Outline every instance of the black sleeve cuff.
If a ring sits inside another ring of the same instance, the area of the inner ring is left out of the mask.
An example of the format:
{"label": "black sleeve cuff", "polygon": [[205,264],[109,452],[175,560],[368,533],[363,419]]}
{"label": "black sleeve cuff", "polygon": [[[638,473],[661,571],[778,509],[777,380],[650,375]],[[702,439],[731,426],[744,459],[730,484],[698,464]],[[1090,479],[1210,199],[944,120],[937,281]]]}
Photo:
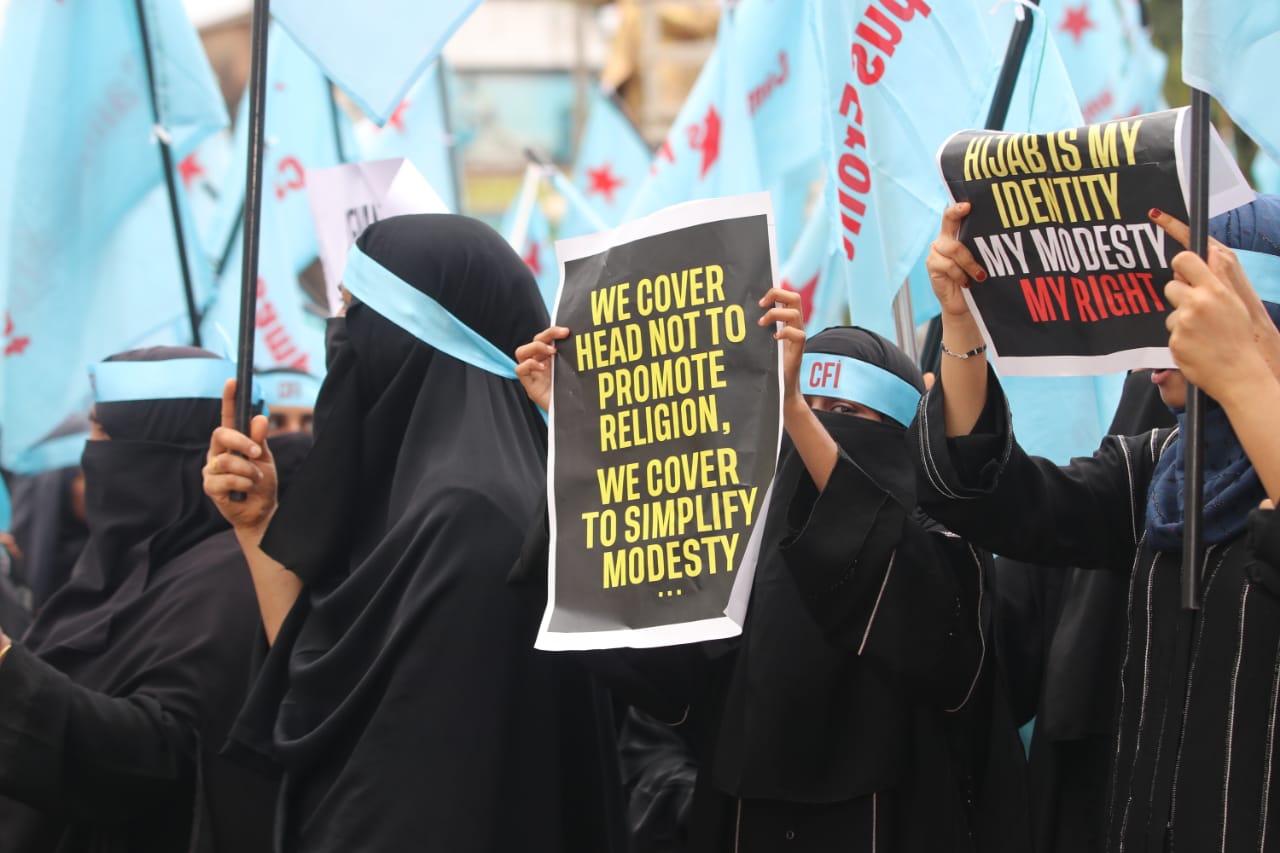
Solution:
{"label": "black sleeve cuff", "polygon": [[940,383],[927,393],[916,420],[911,427],[910,445],[917,458],[922,499],[932,495],[951,500],[974,498],[991,493],[1012,451],[1013,437],[1008,404],[994,371],[988,366],[988,387],[986,403],[973,431],[967,436],[950,437],[946,435],[943,388]]}
{"label": "black sleeve cuff", "polygon": [[21,646],[14,645],[0,664],[0,792],[49,790],[55,786],[63,752],[68,706],[65,692],[57,689],[59,681],[67,678]]}

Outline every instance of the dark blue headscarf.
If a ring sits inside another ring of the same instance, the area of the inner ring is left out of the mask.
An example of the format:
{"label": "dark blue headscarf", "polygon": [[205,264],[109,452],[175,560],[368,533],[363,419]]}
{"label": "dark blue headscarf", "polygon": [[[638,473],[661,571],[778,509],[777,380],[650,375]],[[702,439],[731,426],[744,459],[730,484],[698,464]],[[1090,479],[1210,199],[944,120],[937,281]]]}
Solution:
{"label": "dark blue headscarf", "polygon": [[[1204,542],[1208,545],[1223,544],[1243,535],[1249,512],[1267,496],[1260,480],[1231,426],[1224,410],[1214,401],[1208,399],[1205,411],[1204,445],[1205,449],[1204,520]],[[1147,533],[1150,544],[1157,551],[1181,551],[1185,520],[1184,505],[1185,483],[1185,411],[1176,410],[1180,436],[1158,461],[1149,489],[1147,511]],[[1273,321],[1280,327],[1280,305],[1263,303]]]}
{"label": "dark blue headscarf", "polygon": [[[1212,545],[1230,541],[1243,534],[1248,514],[1266,495],[1259,479],[1234,433],[1224,411],[1210,400],[1205,413],[1205,443],[1204,536],[1206,544]],[[1181,551],[1184,523],[1185,443],[1179,438],[1157,463],[1149,491],[1147,513],[1148,539],[1158,551]],[[1280,255],[1280,195],[1259,195],[1255,201],[1213,218],[1210,222],[1210,235],[1229,247]],[[1264,303],[1273,321],[1280,327],[1280,306]],[[1186,412],[1177,412],[1180,435],[1184,435]]]}

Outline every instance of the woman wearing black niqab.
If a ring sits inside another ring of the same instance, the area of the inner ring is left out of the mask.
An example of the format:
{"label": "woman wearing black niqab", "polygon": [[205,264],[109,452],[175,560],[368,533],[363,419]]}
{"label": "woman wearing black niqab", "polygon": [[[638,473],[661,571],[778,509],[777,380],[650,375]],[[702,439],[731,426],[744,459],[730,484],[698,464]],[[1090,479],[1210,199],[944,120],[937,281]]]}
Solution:
{"label": "woman wearing black niqab", "polygon": [[261,636],[251,585],[245,580],[244,560],[226,524],[198,488],[206,431],[217,422],[219,401],[200,395],[201,382],[216,393],[233,366],[200,349],[157,348],[121,354],[93,368],[98,432],[83,453],[88,541],[71,579],[46,605],[22,641],[0,653],[0,849],[9,853],[171,853],[175,851],[263,851],[269,849],[273,783],[216,757],[248,687],[253,646]]}
{"label": "woman wearing black niqab", "polygon": [[[761,300],[762,324],[782,322],[785,432],[742,635],[733,640],[654,649],[594,651],[587,660],[619,696],[682,731],[698,758],[699,771],[687,830],[690,853],[826,853],[839,850],[854,853],[1024,853],[1029,837],[1020,786],[1023,758],[986,642],[985,559],[916,510],[915,473],[905,436],[924,388],[918,368],[897,347],[869,330],[848,326],[826,330],[805,341],[798,294],[773,289]],[[547,401],[553,343],[571,332],[554,326],[519,350],[520,372],[532,399]],[[546,538],[521,568],[526,581],[545,574]]]}
{"label": "woman wearing black niqab", "polygon": [[[284,768],[280,849],[292,851],[399,851],[426,847],[458,853],[610,851],[617,776],[596,744],[613,738],[612,728],[594,714],[593,692],[568,660],[532,650],[543,597],[504,583],[529,527],[539,519],[547,441],[543,420],[514,379],[508,354],[547,323],[532,275],[501,237],[479,222],[458,216],[428,215],[383,219],[363,232],[349,258],[343,282],[353,298],[317,402],[314,447],[275,516],[264,420],[256,421],[250,438],[226,428],[214,433],[205,487],[232,520],[250,561],[272,647],[235,735],[237,747]],[[249,492],[243,504],[225,499],[233,488]],[[240,449],[255,462],[231,455]]]}

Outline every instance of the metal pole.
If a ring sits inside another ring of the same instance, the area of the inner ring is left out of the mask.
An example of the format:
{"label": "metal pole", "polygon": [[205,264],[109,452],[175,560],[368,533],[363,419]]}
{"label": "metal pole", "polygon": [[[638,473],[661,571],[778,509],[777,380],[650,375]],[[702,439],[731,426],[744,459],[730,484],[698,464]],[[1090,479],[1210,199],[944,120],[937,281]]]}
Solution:
{"label": "metal pole", "polygon": [[135,0],[135,5],[141,40],[148,86],[148,93],[167,190],[175,240],[181,272],[193,346],[202,346],[200,331],[200,313],[196,303],[184,234],[172,153],[166,128],[162,127],[155,78],[155,72],[143,0]]}
{"label": "metal pole", "polygon": [[348,162],[341,126],[341,115],[333,85],[327,81],[328,85],[328,95],[335,155],[340,165]]}
{"label": "metal pole", "polygon": [[[1200,606],[1200,568],[1203,548],[1204,418],[1205,399],[1200,390],[1188,383],[1187,388],[1185,433],[1180,438],[1185,443],[1184,528],[1182,571],[1182,608],[1196,611]],[[1191,250],[1208,260],[1208,226],[1210,103],[1207,93],[1192,88],[1190,117],[1191,123],[1190,210]]]}
{"label": "metal pole", "polygon": [[[985,126],[988,130],[1003,130],[1029,39],[1034,25],[1034,13],[1024,10],[1022,17],[1015,22],[995,90]],[[1028,0],[1032,5],[1039,6],[1039,0]]]}
{"label": "metal pole", "polygon": [[910,289],[910,280],[906,279],[893,301],[893,309],[898,346],[916,363],[920,357],[916,339],[916,332],[913,317],[913,308]]}
{"label": "metal pole", "polygon": [[237,364],[237,384],[236,407],[237,428],[247,434],[251,418],[260,220],[263,179],[265,102],[266,98],[266,64],[268,48],[269,0],[255,0],[252,19],[251,64],[248,94],[248,148],[246,186],[244,197],[242,271]]}
{"label": "metal pole", "polygon": [[445,129],[449,160],[453,179],[453,213],[463,213],[463,181],[464,173],[459,164],[461,156],[452,125],[448,84],[443,56],[437,58],[435,71],[438,89],[442,124]]}
{"label": "metal pole", "polygon": [[[1003,130],[1013,95],[1034,25],[1034,12],[1024,10],[1024,14],[1014,24],[985,124],[986,130]],[[921,359],[921,368],[926,372],[939,370],[941,333],[939,317],[935,317],[930,323]],[[1039,7],[1039,0],[1027,0],[1031,5]]]}

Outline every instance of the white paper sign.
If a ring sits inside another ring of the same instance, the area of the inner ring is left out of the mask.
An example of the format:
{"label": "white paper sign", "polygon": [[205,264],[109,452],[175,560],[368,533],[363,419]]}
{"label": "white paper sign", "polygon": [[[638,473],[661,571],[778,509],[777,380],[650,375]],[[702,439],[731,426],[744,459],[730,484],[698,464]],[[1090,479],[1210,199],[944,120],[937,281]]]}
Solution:
{"label": "white paper sign", "polygon": [[448,212],[448,207],[413,164],[404,158],[388,159],[347,164],[330,168],[309,170],[307,174],[308,200],[315,226],[331,313],[336,314],[343,304],[338,287],[343,274],[349,249],[366,227],[376,221],[397,215]]}

